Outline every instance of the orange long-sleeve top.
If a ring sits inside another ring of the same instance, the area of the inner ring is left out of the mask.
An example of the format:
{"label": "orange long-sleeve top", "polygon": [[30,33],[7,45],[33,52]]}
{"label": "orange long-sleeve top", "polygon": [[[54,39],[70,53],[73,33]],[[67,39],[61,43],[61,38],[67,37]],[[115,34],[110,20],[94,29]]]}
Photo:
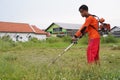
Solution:
{"label": "orange long-sleeve top", "polygon": [[[97,31],[99,27],[98,27],[99,25],[98,25],[98,20],[94,17],[93,16],[90,16],[86,18],[85,22],[82,26],[75,34],[76,37],[80,37],[82,34],[81,31],[83,28],[86,27],[86,30],[83,32],[88,33],[89,39],[100,38],[100,35],[99,32]],[[92,26],[94,26],[92,27]],[[93,27],[95,27],[93,28]],[[95,29],[94,29],[95,28]]]}

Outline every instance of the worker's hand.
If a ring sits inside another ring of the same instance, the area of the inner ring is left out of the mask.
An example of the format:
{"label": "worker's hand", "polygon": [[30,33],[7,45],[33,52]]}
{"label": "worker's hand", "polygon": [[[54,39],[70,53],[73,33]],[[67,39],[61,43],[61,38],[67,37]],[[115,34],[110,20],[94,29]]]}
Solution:
{"label": "worker's hand", "polygon": [[77,43],[78,39],[77,38],[73,36],[72,39],[72,43],[78,44]]}

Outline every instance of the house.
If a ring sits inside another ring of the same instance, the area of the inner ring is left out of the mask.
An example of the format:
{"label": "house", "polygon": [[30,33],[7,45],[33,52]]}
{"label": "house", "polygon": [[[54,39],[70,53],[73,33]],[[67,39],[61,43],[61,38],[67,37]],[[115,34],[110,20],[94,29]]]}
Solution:
{"label": "house", "polygon": [[69,36],[73,36],[75,33],[81,26],[80,24],[76,24],[64,23],[53,23],[44,31],[48,32],[53,36],[67,36],[65,35]]}
{"label": "house", "polygon": [[30,38],[34,37],[38,39],[38,40],[42,40],[46,39],[46,32],[43,31],[34,25],[30,25],[26,23],[21,23],[7,22],[0,22],[0,37],[7,36],[8,36],[14,41],[20,41],[24,42],[29,40]]}
{"label": "house", "polygon": [[112,31],[110,31],[112,35],[116,37],[120,37],[120,26],[115,26],[110,30]]}

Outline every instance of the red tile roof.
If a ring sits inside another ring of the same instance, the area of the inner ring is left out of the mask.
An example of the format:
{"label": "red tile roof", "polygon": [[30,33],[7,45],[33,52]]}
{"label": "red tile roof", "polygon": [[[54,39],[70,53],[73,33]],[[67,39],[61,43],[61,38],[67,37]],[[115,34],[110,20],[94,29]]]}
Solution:
{"label": "red tile roof", "polygon": [[27,33],[32,33],[41,34],[45,34],[47,33],[41,30],[35,26],[30,26],[29,24],[25,23],[20,23],[6,22],[0,22],[0,32],[14,32]]}
{"label": "red tile roof", "polygon": [[35,33],[38,34],[46,34],[46,35],[48,34],[44,31],[40,29],[34,25],[32,25],[33,28]]}

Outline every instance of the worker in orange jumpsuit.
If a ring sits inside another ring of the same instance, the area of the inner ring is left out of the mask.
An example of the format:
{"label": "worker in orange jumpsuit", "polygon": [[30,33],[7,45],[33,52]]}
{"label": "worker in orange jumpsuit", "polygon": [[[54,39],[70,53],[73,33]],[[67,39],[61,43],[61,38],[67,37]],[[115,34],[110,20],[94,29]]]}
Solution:
{"label": "worker in orange jumpsuit", "polygon": [[100,64],[99,61],[99,53],[100,39],[100,35],[98,31],[98,27],[99,29],[98,24],[98,20],[92,15],[88,13],[88,9],[87,5],[84,5],[80,6],[79,10],[81,14],[81,16],[86,18],[85,22],[79,30],[77,31],[72,39],[72,41],[76,41],[77,39],[78,38],[82,36],[86,33],[88,33],[89,38],[88,42],[87,57],[87,62],[90,64],[97,63],[95,64]]}

